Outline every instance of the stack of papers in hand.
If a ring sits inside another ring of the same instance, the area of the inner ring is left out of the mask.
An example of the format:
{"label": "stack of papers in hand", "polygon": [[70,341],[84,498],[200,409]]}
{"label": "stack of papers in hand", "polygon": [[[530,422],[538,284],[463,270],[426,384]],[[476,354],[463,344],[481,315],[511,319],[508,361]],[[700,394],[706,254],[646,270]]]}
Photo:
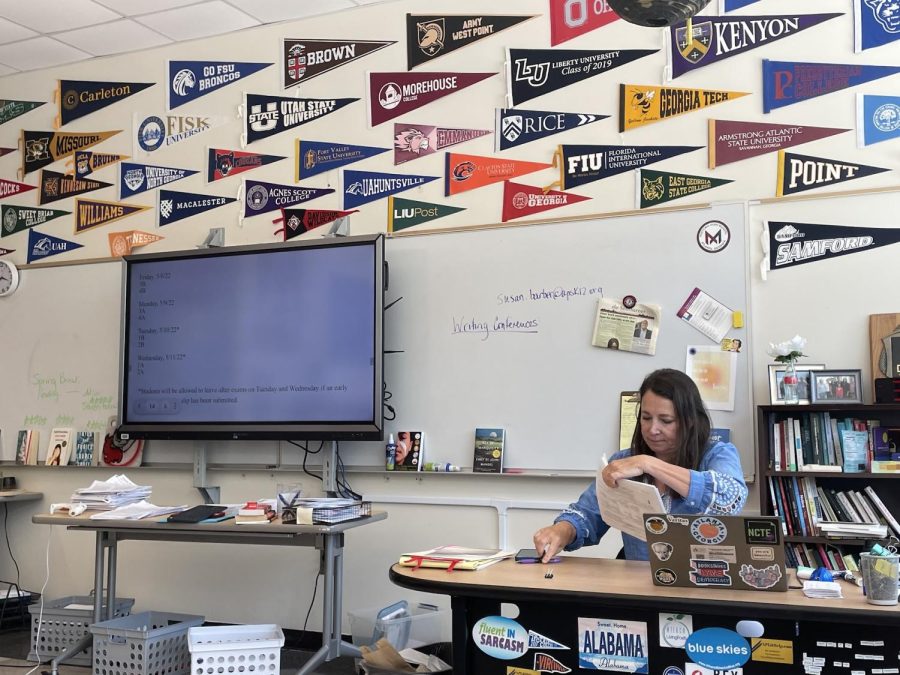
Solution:
{"label": "stack of papers in hand", "polygon": [[79,488],[72,494],[70,501],[74,504],[82,503],[86,505],[88,510],[97,510],[106,511],[145,500],[151,495],[152,486],[138,486],[124,475],[115,475],[105,481],[94,481],[88,488]]}
{"label": "stack of papers in hand", "polygon": [[803,582],[803,592],[806,597],[815,598],[841,598],[842,594],[840,586],[837,582],[831,581],[831,582],[807,580]]}
{"label": "stack of papers in hand", "polygon": [[90,520],[116,520],[121,519],[134,520],[161,516],[182,511],[186,509],[186,505],[176,506],[156,506],[144,500],[141,501],[91,515]]}
{"label": "stack of papers in hand", "polygon": [[404,554],[398,559],[401,566],[437,568],[452,570],[477,570],[488,566],[515,555],[515,551],[511,550],[469,548],[460,546],[448,545],[428,550]]}

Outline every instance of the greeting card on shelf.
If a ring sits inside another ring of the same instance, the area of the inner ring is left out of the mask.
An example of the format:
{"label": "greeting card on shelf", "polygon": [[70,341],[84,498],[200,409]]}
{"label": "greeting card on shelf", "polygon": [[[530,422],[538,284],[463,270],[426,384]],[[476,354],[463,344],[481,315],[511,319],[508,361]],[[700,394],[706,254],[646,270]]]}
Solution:
{"label": "greeting card on shelf", "polygon": [[475,435],[473,466],[473,472],[503,473],[503,458],[505,447],[505,428],[476,428]]}
{"label": "greeting card on shelf", "polygon": [[51,430],[47,447],[45,462],[45,466],[63,466],[67,465],[71,456],[73,434],[74,432],[72,428],[64,427],[58,427]]}
{"label": "greeting card on shelf", "polygon": [[421,471],[424,465],[424,433],[420,431],[399,431],[397,433],[395,461],[394,470],[403,471]]}

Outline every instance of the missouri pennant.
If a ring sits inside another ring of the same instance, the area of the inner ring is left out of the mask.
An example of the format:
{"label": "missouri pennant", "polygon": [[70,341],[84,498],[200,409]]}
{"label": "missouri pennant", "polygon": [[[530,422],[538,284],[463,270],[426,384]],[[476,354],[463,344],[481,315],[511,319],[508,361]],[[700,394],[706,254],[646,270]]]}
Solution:
{"label": "missouri pennant", "polygon": [[172,110],[198,98],[245,78],[274,64],[226,61],[188,61],[174,60],[168,62],[168,109]]}
{"label": "missouri pennant", "polygon": [[900,67],[856,64],[840,64],[773,61],[764,58],[762,64],[764,104],[764,112],[768,113],[772,110],[895,74],[900,73]]}
{"label": "missouri pennant", "polygon": [[709,141],[709,169],[715,167],[817,140],[848,131],[847,129],[737,121],[731,121],[710,119],[708,123]]}
{"label": "missouri pennant", "polygon": [[4,99],[0,99],[0,124],[3,124],[32,110],[44,104],[45,102],[24,101]]}
{"label": "missouri pennant", "polygon": [[357,210],[324,210],[293,208],[284,208],[282,212],[282,218],[275,222],[283,220],[284,226],[275,233],[282,233],[284,241],[292,239],[310,230],[332,222],[338,219],[359,211]]}
{"label": "missouri pennant", "polygon": [[777,196],[784,196],[862,178],[884,172],[890,169],[850,162],[791,153],[781,150],[778,154]]}
{"label": "missouri pennant", "polygon": [[595,114],[526,110],[515,108],[496,109],[495,138],[495,150],[502,151],[572,129],[580,127],[608,118],[610,116]]}
{"label": "missouri pennant", "polygon": [[84,133],[71,132],[31,131],[21,130],[21,146],[24,150],[22,157],[22,167],[21,171],[23,176],[27,174],[73,154],[78,150],[82,150],[97,144],[120,132],[122,130]]}
{"label": "missouri pennant", "polygon": [[208,148],[207,182],[213,182],[226,178],[282,160],[287,157],[226,149]]}
{"label": "missouri pennant", "polygon": [[648,85],[621,84],[620,89],[620,118],[619,131],[621,132],[652,123],[661,121],[745,96],[750,92],[707,90],[696,88],[683,88]]}
{"label": "missouri pennant", "polygon": [[395,41],[345,40],[288,38],[283,40],[282,55],[282,77],[284,90],[292,87],[396,43]]}
{"label": "missouri pennant", "polygon": [[[564,190],[602,179],[699,149],[701,146],[630,146],[608,145],[560,145],[554,157],[554,166],[559,162],[560,174],[560,186]],[[551,187],[558,185],[554,183]]]}
{"label": "missouri pennant", "polygon": [[855,39],[855,51],[859,52],[884,45],[900,39],[900,12],[895,2],[888,0],[853,0]]}
{"label": "missouri pennant", "polygon": [[602,27],[620,18],[605,1],[599,3],[592,0],[550,0],[549,15],[552,47],[579,36]]}
{"label": "missouri pennant", "polygon": [[370,72],[368,76],[369,88],[369,111],[370,125],[375,126],[466,88],[496,74],[487,72],[474,73],[470,72],[424,72],[418,73],[396,72]]}
{"label": "missouri pennant", "polygon": [[41,171],[39,186],[40,191],[39,202],[42,205],[107,187],[111,187],[111,183],[89,179],[80,179],[72,175],[67,175],[45,169]]}
{"label": "missouri pennant", "polygon": [[858,145],[862,147],[900,137],[900,96],[885,96],[862,94],[857,94],[857,137]]}
{"label": "missouri pennant", "polygon": [[668,172],[649,169],[640,169],[637,187],[637,204],[640,209],[656,206],[670,201],[702,192],[734,181],[732,180]]}
{"label": "missouri pennant", "polygon": [[119,191],[121,200],[147,191],[155,189],[198,173],[197,170],[123,162],[120,168]]}
{"label": "missouri pennant", "polygon": [[65,80],[60,79],[58,83],[56,94],[58,102],[58,116],[56,120],[57,128],[131,96],[154,85],[153,83],[113,82],[99,81]]}
{"label": "missouri pennant", "polygon": [[135,248],[164,239],[162,236],[137,230],[129,230],[131,231],[116,232],[108,233],[108,240],[111,257],[117,257],[130,255]]}
{"label": "missouri pennant", "polygon": [[330,98],[326,99],[308,98],[297,98],[269,95],[247,94],[245,105],[246,114],[245,127],[245,139],[248,144],[316,120],[334,112],[360,99],[357,98]]}
{"label": "missouri pennant", "polygon": [[27,260],[28,263],[37,262],[52,256],[65,253],[82,247],[82,245],[53,236],[41,233],[34,229],[29,229],[29,238]]}
{"label": "missouri pennant", "polygon": [[35,186],[15,181],[0,178],[0,199],[4,199],[13,196],[35,189]]}
{"label": "missouri pennant", "polygon": [[482,137],[491,133],[489,130],[449,128],[418,124],[394,123],[394,164],[398,165],[406,162],[433,154],[439,150]]}
{"label": "missouri pennant", "polygon": [[159,226],[164,226],[237,201],[236,198],[175,191],[162,189],[159,192]]}
{"label": "missouri pennant", "polygon": [[334,188],[315,188],[277,184],[247,179],[244,185],[244,208],[243,217],[249,217],[276,210],[286,208],[318,198],[335,192]]}
{"label": "missouri pennant", "polygon": [[78,234],[102,225],[120,220],[134,214],[150,208],[150,206],[129,204],[80,198],[76,198],[75,203],[75,233]]}
{"label": "missouri pennant", "polygon": [[32,207],[2,205],[0,209],[0,236],[7,236],[45,223],[65,215],[71,215],[70,211]]}
{"label": "missouri pennant", "polygon": [[417,187],[438,179],[437,176],[397,174],[351,170],[345,170],[343,174],[344,190],[344,209],[352,208],[404,191]]}
{"label": "missouri pennant", "polygon": [[542,188],[530,186],[509,181],[505,181],[504,186],[502,208],[502,221],[506,222],[510,220],[588,200],[590,197],[553,190],[544,191]]}
{"label": "missouri pennant", "polygon": [[552,167],[552,164],[448,152],[445,161],[445,195],[450,196],[481,187]]}
{"label": "missouri pennant", "polygon": [[72,169],[77,177],[83,178],[97,170],[129,158],[128,156],[117,154],[98,153],[93,151],[75,151],[73,160],[67,161],[67,167],[70,174]]}
{"label": "missouri pennant", "polygon": [[166,148],[214,128],[230,123],[234,119],[228,116],[196,115],[151,114],[135,113],[133,117],[133,124],[135,132],[134,143],[134,152],[135,156],[147,157],[152,153],[162,148]]}
{"label": "missouri pennant", "polygon": [[900,228],[878,228],[772,221],[767,221],[766,226],[768,234],[769,266],[771,270],[784,268],[864,251],[900,242]]}
{"label": "missouri pennant", "polygon": [[535,17],[537,15],[462,15],[458,14],[428,15],[406,14],[406,25],[408,70],[481,40]]}
{"label": "missouri pennant", "polygon": [[295,182],[297,182],[342,166],[357,162],[391,150],[386,148],[331,142],[325,142],[296,139],[295,144]]}
{"label": "missouri pennant", "polygon": [[388,200],[388,232],[397,232],[419,224],[444,217],[466,210],[465,208],[400,198],[391,196]]}

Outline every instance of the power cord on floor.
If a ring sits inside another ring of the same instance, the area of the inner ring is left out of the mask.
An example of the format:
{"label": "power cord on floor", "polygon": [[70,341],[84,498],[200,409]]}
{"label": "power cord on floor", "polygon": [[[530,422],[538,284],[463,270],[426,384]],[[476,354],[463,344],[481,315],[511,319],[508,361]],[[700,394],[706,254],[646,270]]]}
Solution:
{"label": "power cord on floor", "polygon": [[35,655],[36,663],[25,675],[30,675],[40,668],[42,664],[39,650],[40,638],[43,626],[43,618],[45,591],[50,579],[50,549],[53,527],[49,525],[45,558],[45,579],[40,592],[40,607],[37,622],[37,627],[33,638],[34,642],[33,646]]}

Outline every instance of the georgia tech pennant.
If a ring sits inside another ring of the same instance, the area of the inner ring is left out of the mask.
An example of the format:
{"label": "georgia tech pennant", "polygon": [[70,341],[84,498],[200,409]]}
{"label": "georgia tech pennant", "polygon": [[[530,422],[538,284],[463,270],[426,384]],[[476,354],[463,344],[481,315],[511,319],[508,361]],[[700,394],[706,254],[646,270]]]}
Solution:
{"label": "georgia tech pennant", "polygon": [[[608,145],[559,145],[554,157],[554,166],[558,161],[560,170],[560,187],[564,190],[602,179],[689,152],[700,149],[702,146],[630,146]],[[554,183],[551,187],[558,185]]]}
{"label": "georgia tech pennant", "polygon": [[121,130],[97,132],[65,132],[35,131],[21,130],[21,146],[24,150],[22,157],[22,167],[21,171],[23,176],[38,169],[99,143],[120,132]]}
{"label": "georgia tech pennant", "polygon": [[885,168],[864,165],[856,163],[791,153],[781,150],[778,154],[777,196],[784,196],[878,174],[890,170]]}
{"label": "georgia tech pennant", "polygon": [[283,88],[287,89],[396,43],[395,41],[341,40],[298,39],[287,38],[283,40],[282,61],[283,65],[282,70]]}
{"label": "georgia tech pennant", "polygon": [[58,83],[56,94],[58,101],[58,116],[56,120],[56,128],[63,126],[74,120],[78,119],[126,98],[154,85],[154,83],[139,83],[69,80],[60,79]]}
{"label": "georgia tech pennant", "polygon": [[78,234],[102,225],[120,220],[134,214],[152,208],[149,206],[128,204],[115,202],[79,198],[75,199],[75,233]]}
{"label": "georgia tech pennant", "polygon": [[67,161],[67,168],[70,169],[69,173],[72,173],[71,169],[74,168],[74,174],[79,178],[83,178],[97,170],[129,158],[127,155],[99,153],[92,151],[76,151],[72,160]]}
{"label": "georgia tech pennant", "polygon": [[553,190],[545,191],[541,188],[505,181],[504,186],[502,208],[502,222],[569,205],[590,199],[589,197]]}
{"label": "georgia tech pennant", "polygon": [[684,24],[671,26],[669,30],[669,63],[672,79],[691,71],[793,35],[826,21],[843,15],[840,13],[823,14],[805,14],[729,17],[694,17],[690,37]]}
{"label": "georgia tech pennant", "polygon": [[276,223],[283,219],[284,225],[276,234],[282,233],[284,241],[292,239],[310,230],[332,222],[338,219],[359,211],[356,210],[324,210],[306,209],[284,208],[282,212],[282,218]]}
{"label": "georgia tech pennant", "polygon": [[857,144],[862,147],[900,137],[900,96],[883,96],[863,94],[857,94]]}
{"label": "georgia tech pennant", "polygon": [[356,98],[324,99],[286,97],[270,95],[247,94],[245,105],[246,114],[245,127],[245,139],[248,144],[318,119],[338,110],[360,99]]}
{"label": "georgia tech pennant", "polygon": [[137,230],[108,233],[109,248],[111,256],[116,257],[130,255],[133,249],[138,247],[164,239],[162,236]]}
{"label": "georgia tech pennant", "polygon": [[274,64],[226,61],[177,61],[168,62],[168,109],[173,110],[178,107],[251,75]]}
{"label": "georgia tech pennant", "polygon": [[46,102],[23,101],[4,99],[0,99],[0,124],[3,124],[44,104]]}
{"label": "georgia tech pennant", "polygon": [[645,169],[640,169],[637,188],[638,197],[637,201],[640,209],[656,206],[667,202],[711,189],[733,182],[733,180],[722,179]]}
{"label": "georgia tech pennant", "polygon": [[553,164],[447,152],[445,160],[445,196],[453,195],[541,170],[551,168]]}
{"label": "georgia tech pennant", "polygon": [[159,227],[164,226],[237,201],[236,198],[175,191],[162,189],[159,192]]}
{"label": "georgia tech pennant", "polygon": [[400,198],[391,196],[388,200],[388,233],[396,232],[433,220],[466,210],[465,208]]}
{"label": "georgia tech pennant", "polygon": [[134,113],[133,118],[135,134],[134,143],[134,156],[146,157],[162,148],[166,148],[204,132],[229,123],[234,118],[225,116],[199,115],[148,114]]}
{"label": "georgia tech pennant", "polygon": [[768,114],[771,110],[892,75],[900,72],[900,67],[889,66],[773,61],[764,59],[762,63],[764,104],[764,112]]}
{"label": "georgia tech pennant", "polygon": [[884,45],[900,39],[900,13],[895,3],[890,0],[853,0],[855,44],[855,51],[859,52]]}
{"label": "georgia tech pennant", "polygon": [[283,185],[247,179],[244,184],[244,208],[243,217],[250,217],[275,210],[287,208],[297,204],[306,202],[335,192],[334,188],[311,188],[299,186]]}
{"label": "georgia tech pennant", "polygon": [[96,190],[111,186],[111,183],[89,179],[80,179],[73,175],[68,175],[44,169],[40,175],[39,190],[39,204],[43,205],[67,198],[87,193]]}
{"label": "georgia tech pennant", "polygon": [[770,221],[766,221],[769,247],[769,269],[774,270],[860,252],[900,242],[900,228],[878,228]]}
{"label": "georgia tech pennant", "polygon": [[45,223],[64,215],[70,215],[70,211],[32,207],[2,205],[0,209],[0,236],[7,236]]}
{"label": "georgia tech pennant", "polygon": [[282,160],[287,157],[226,149],[208,148],[207,182],[213,182],[226,178]]}
{"label": "georgia tech pennant", "polygon": [[351,170],[343,170],[343,177],[344,187],[343,196],[345,209],[352,208],[404,191],[423,185],[439,178],[438,176],[397,174]]}
{"label": "georgia tech pennant", "polygon": [[406,14],[406,27],[408,70],[495,34],[535,17],[537,15],[462,15],[456,14],[434,15],[424,15]]}
{"label": "georgia tech pennant", "polygon": [[507,49],[507,58],[506,63],[507,75],[508,103],[513,106],[606,72],[631,62],[658,52],[658,50],[585,50],[563,49]]}
{"label": "georgia tech pennant", "polygon": [[13,196],[35,189],[36,186],[34,186],[19,182],[0,178],[0,199],[4,199]]}
{"label": "georgia tech pennant", "polygon": [[439,150],[482,137],[492,133],[488,130],[448,128],[437,127],[430,125],[394,123],[394,164],[398,165],[406,162],[433,154]]}
{"label": "georgia tech pennant", "polygon": [[121,200],[165,185],[188,177],[200,172],[195,170],[122,162],[120,169],[119,192]]}
{"label": "georgia tech pennant", "polygon": [[385,148],[330,142],[324,142],[296,139],[295,144],[296,155],[295,174],[295,182],[309,178],[315,175],[389,151],[389,148]]}
{"label": "georgia tech pennant", "polygon": [[396,72],[369,72],[368,76],[369,84],[369,103],[370,123],[373,127],[468,87],[496,74],[484,72],[479,73],[465,72],[424,72],[418,73]]}
{"label": "georgia tech pennant", "polygon": [[847,129],[737,121],[732,121],[709,119],[708,126],[709,169],[719,166],[824,138],[848,131]]}
{"label": "georgia tech pennant", "polygon": [[550,20],[551,46],[557,45],[586,33],[604,26],[619,18],[606,1],[598,2],[591,0],[549,0],[550,4],[549,15]]}
{"label": "georgia tech pennant", "polygon": [[644,125],[664,120],[748,95],[749,92],[707,90],[696,88],[682,88],[648,85],[620,84],[620,118],[619,131],[623,132]]}
{"label": "georgia tech pennant", "polygon": [[558,133],[590,124],[608,118],[608,115],[527,110],[515,108],[496,109],[495,138],[495,149],[499,152]]}
{"label": "georgia tech pennant", "polygon": [[82,247],[82,245],[56,237],[41,233],[34,229],[29,229],[29,238],[27,259],[27,263],[30,263],[43,260],[51,256],[60,254],[77,249]]}

